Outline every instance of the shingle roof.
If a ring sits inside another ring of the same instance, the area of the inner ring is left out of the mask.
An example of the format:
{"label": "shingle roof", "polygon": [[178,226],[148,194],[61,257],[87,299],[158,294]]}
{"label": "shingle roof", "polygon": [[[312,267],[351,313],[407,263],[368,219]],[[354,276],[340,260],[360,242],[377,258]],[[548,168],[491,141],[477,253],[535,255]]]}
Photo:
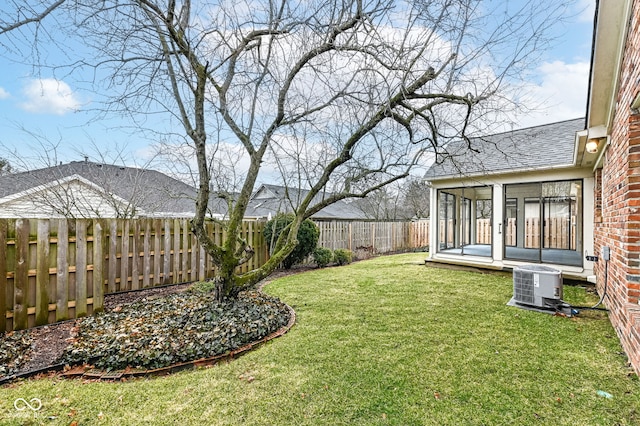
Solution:
{"label": "shingle roof", "polygon": [[[258,190],[251,200],[247,209],[246,215],[254,217],[267,217],[269,214],[274,215],[281,212],[292,212],[292,205],[297,206],[309,192],[308,190],[295,188],[287,188],[276,185],[264,184]],[[362,220],[366,218],[362,211],[347,201],[340,200],[322,209],[311,217],[314,219],[325,220]],[[319,194],[314,198],[313,203],[319,202],[323,199],[323,195],[328,196],[331,194]]]}
{"label": "shingle roof", "polygon": [[[134,204],[139,208],[143,209],[146,214],[163,213],[193,213],[195,209],[196,188],[155,170],[126,167],[82,161],[84,162],[73,162],[56,166],[7,175],[0,177],[0,198],[20,193],[35,187],[52,183],[77,175],[95,184],[107,192]],[[226,204],[212,202],[210,206],[214,213],[226,214]]]}
{"label": "shingle roof", "polygon": [[432,181],[444,178],[469,176],[541,169],[552,167],[569,166],[573,164],[576,132],[584,129],[585,122],[583,118],[575,119],[527,128],[481,137],[471,138],[471,151],[465,141],[457,141],[450,143],[445,147],[445,151],[426,173],[425,178]]}

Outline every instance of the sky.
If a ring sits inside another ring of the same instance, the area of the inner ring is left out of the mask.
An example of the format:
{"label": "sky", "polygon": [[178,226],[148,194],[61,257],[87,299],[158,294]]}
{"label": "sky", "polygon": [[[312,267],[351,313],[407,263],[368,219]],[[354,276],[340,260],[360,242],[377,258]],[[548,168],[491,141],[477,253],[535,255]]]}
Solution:
{"label": "sky", "polygon": [[[42,167],[60,162],[81,161],[87,155],[90,160],[138,166],[144,166],[150,159],[149,140],[132,131],[130,121],[121,126],[118,118],[95,120],[91,107],[93,96],[74,87],[62,77],[43,71],[36,77],[30,67],[16,63],[0,49],[0,150],[0,157],[7,158],[15,168],[31,168]],[[555,45],[545,54],[535,70],[534,77],[527,85],[534,99],[545,102],[546,108],[519,118],[517,127],[527,127],[585,116],[593,24],[594,0],[577,0],[566,22],[555,28],[558,39]]]}

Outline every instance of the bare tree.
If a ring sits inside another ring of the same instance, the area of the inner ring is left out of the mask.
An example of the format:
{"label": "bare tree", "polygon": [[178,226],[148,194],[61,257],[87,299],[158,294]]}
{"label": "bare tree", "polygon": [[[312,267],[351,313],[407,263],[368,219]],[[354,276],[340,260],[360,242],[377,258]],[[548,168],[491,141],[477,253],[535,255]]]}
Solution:
{"label": "bare tree", "polygon": [[7,159],[0,157],[0,176],[12,173],[13,169],[10,163]]}
{"label": "bare tree", "polygon": [[[198,171],[198,195],[192,229],[219,269],[220,295],[230,295],[270,274],[295,247],[297,230],[304,219],[337,200],[364,196],[408,176],[410,169],[424,160],[425,153],[443,152],[449,139],[465,140],[473,150],[470,134],[486,132],[507,110],[519,107],[516,85],[549,41],[546,31],[561,17],[567,5],[549,1],[491,3],[478,0],[391,1],[361,0],[304,2],[276,0],[266,2],[186,0],[68,0],[36,27],[60,23],[59,34],[84,45],[82,58],[66,52],[70,60],[64,76],[94,71],[88,81],[104,83],[110,95],[103,112],[128,114],[138,124],[142,115],[166,114],[183,128],[183,135],[194,150]],[[257,178],[267,164],[274,167],[288,185],[309,188],[308,195],[296,205],[295,218],[288,231],[282,233],[268,262],[260,268],[240,276],[235,269],[253,255],[253,249],[237,235]],[[210,191],[216,155],[224,143],[241,148],[248,165],[236,197],[230,197],[228,191]],[[218,245],[206,234],[204,222],[209,196],[224,197],[230,206],[226,240]],[[3,21],[3,31],[15,27]],[[23,24],[19,36],[26,36]]]}
{"label": "bare tree", "polygon": [[405,210],[407,218],[412,218],[417,219],[428,218],[430,213],[430,196],[431,186],[423,179],[414,178],[408,180],[403,187],[402,204]]}
{"label": "bare tree", "polygon": [[384,187],[370,193],[367,196],[355,201],[357,207],[363,212],[367,219],[379,221],[393,221],[405,219],[405,212],[401,200],[402,195],[399,189],[390,185]]}
{"label": "bare tree", "polygon": [[409,220],[429,217],[430,193],[430,187],[424,180],[414,176],[410,176],[404,180],[391,185],[388,185],[369,194],[365,197],[357,201],[357,205],[360,209],[369,219],[390,221],[403,220]]}
{"label": "bare tree", "polygon": [[32,24],[37,26],[49,15],[62,7],[66,0],[43,0],[28,2],[17,0],[8,0],[4,10],[14,12],[0,15],[0,35],[9,32],[18,30],[22,27]]}

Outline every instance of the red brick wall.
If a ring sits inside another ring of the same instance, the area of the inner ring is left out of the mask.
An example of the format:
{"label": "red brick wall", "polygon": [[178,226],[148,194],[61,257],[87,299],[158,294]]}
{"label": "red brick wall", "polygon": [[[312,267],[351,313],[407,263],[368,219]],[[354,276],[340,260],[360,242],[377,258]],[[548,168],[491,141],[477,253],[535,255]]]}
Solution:
{"label": "red brick wall", "polygon": [[[640,91],[640,1],[634,1],[619,83],[614,121],[610,136],[610,143],[605,154],[603,169],[596,174],[596,204],[594,237],[595,249],[600,255],[602,246],[611,247],[611,260],[606,264],[602,257],[595,267],[599,293],[603,294],[606,274],[607,294],[605,302],[610,311],[611,321],[636,372],[640,373],[640,306],[638,302],[640,298],[640,113],[631,110],[631,104]],[[598,200],[601,205],[601,211],[598,210]],[[601,194],[597,193],[601,188]]]}
{"label": "red brick wall", "polygon": [[602,169],[596,169],[594,179],[595,180],[594,187],[594,223],[601,223],[602,221]]}

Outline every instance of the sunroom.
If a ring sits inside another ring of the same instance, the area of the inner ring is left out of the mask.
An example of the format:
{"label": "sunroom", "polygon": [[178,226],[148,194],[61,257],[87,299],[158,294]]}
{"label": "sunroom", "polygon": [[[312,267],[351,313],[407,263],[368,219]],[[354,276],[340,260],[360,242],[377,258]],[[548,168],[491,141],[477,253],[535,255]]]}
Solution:
{"label": "sunroom", "polygon": [[449,263],[500,269],[508,269],[524,264],[546,264],[562,270],[565,276],[585,279],[593,274],[593,263],[586,260],[585,255],[593,252],[593,193],[594,178],[591,166],[596,156],[584,150],[584,140],[578,136],[584,126],[584,119],[577,119],[498,134],[472,140],[473,151],[466,149],[466,144],[452,144],[446,148],[449,155],[433,165],[425,177],[432,184],[431,199],[430,251],[428,261]]}

